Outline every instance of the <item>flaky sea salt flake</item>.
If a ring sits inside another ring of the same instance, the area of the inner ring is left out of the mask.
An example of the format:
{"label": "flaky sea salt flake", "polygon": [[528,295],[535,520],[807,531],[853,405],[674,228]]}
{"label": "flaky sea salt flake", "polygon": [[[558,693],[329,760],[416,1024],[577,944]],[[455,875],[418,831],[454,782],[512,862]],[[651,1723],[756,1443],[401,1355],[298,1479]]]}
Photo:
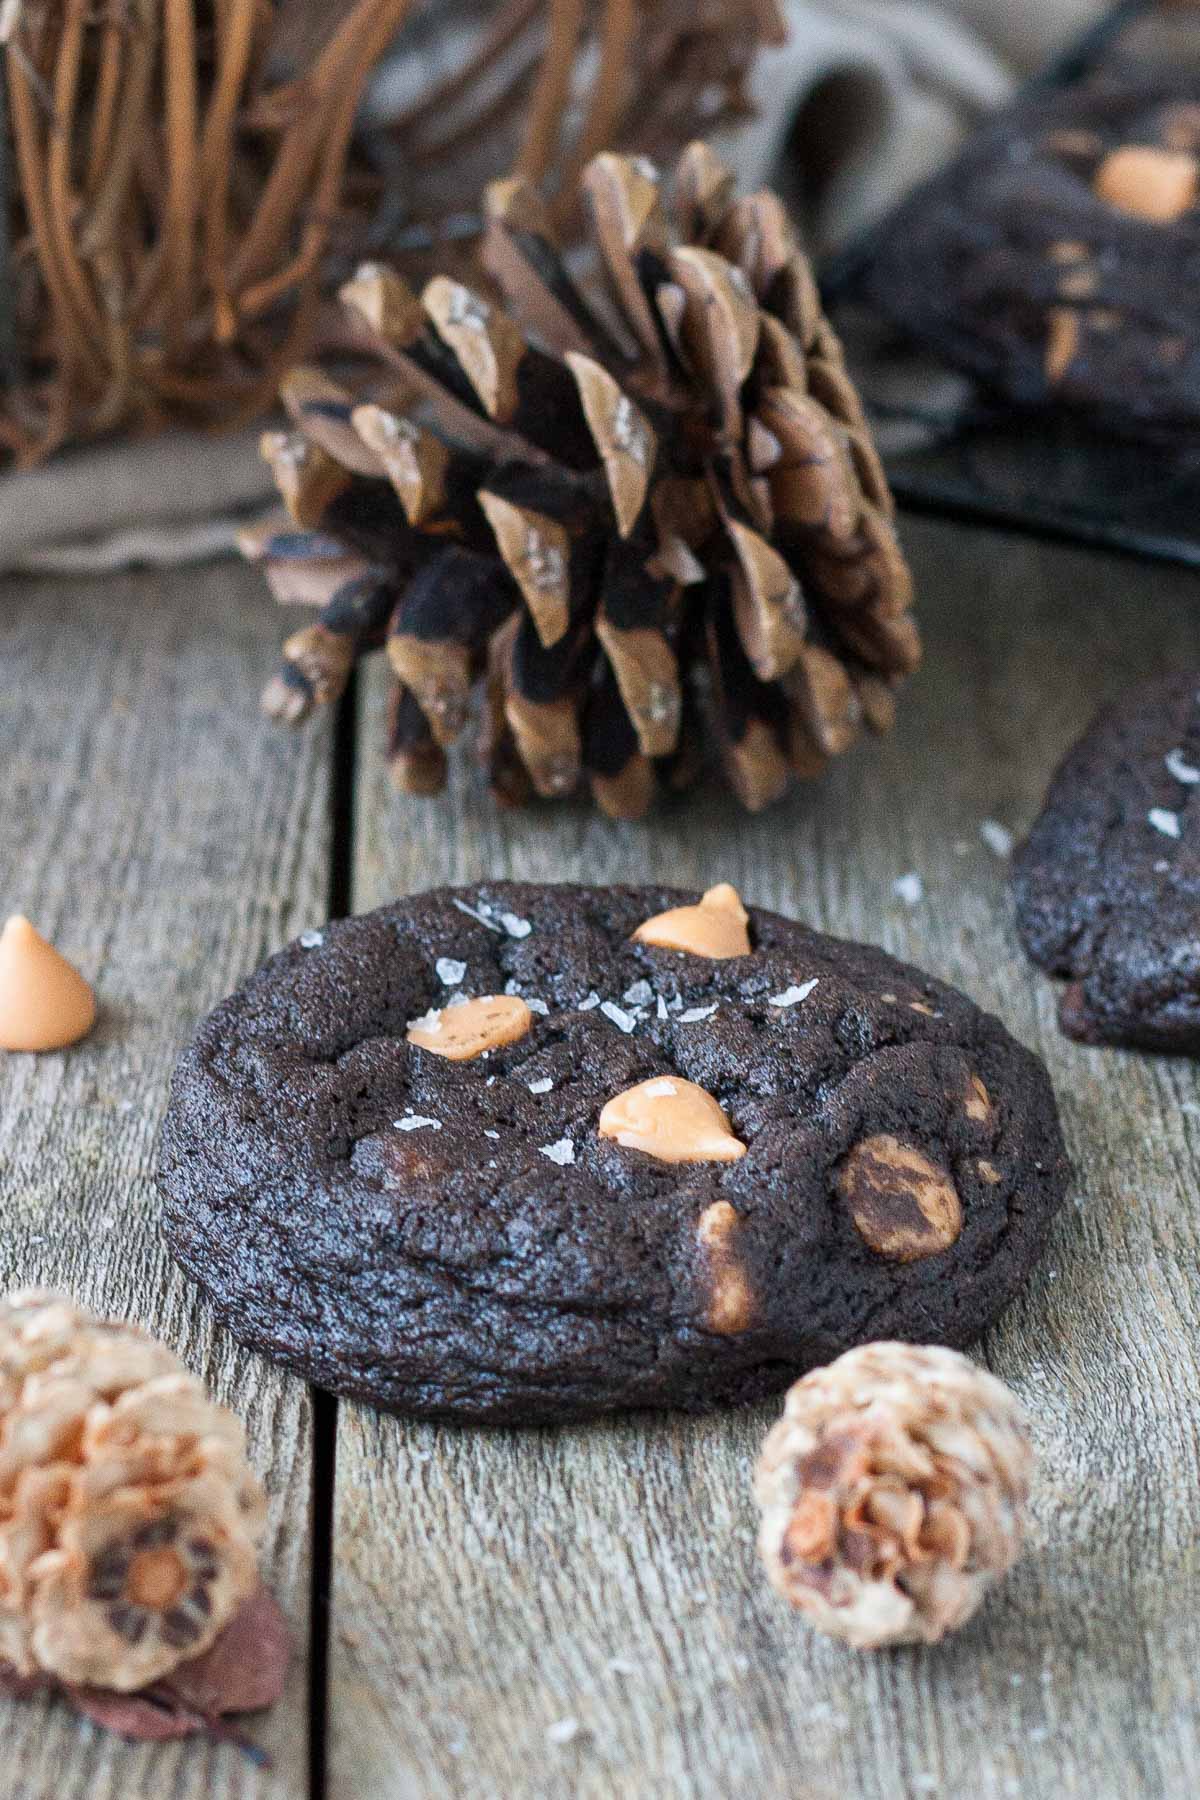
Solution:
{"label": "flaky sea salt flake", "polygon": [[770,998],[768,1004],[773,1007],[781,1010],[790,1008],[804,1001],[815,989],[819,984],[819,978],[811,978],[805,982],[797,985],[791,985],[780,993]]}
{"label": "flaky sea salt flake", "polygon": [[635,1018],[611,1001],[603,1001],[599,1010],[626,1035],[632,1034],[635,1028],[636,1022]]}
{"label": "flaky sea salt flake", "polygon": [[1185,785],[1194,785],[1200,782],[1200,769],[1187,761],[1181,749],[1173,749],[1164,758],[1166,768],[1175,779]]}
{"label": "flaky sea salt flake", "polygon": [[463,914],[475,920],[489,930],[499,933],[502,929],[491,916],[491,908],[481,903],[480,907],[475,907],[456,897],[452,901],[453,906]]}
{"label": "flaky sea salt flake", "polygon": [[309,950],[321,947],[325,941],[323,932],[314,928],[304,930],[299,936],[298,941],[301,948]]}
{"label": "flaky sea salt flake", "polygon": [[445,986],[452,987],[458,986],[465,977],[467,966],[463,961],[447,957],[439,957],[435,965],[435,971],[439,979]]}
{"label": "flaky sea salt flake", "polygon": [[1183,833],[1178,813],[1160,807],[1150,808],[1147,815],[1148,823],[1162,835],[1178,840]]}
{"label": "flaky sea salt flake", "polygon": [[538,1095],[550,1092],[554,1086],[553,1078],[544,1077],[527,1083],[528,1089],[533,1094]]}
{"label": "flaky sea salt flake", "polygon": [[685,1024],[700,1022],[713,1016],[718,1009],[718,1002],[714,1002],[706,1006],[690,1008],[680,1013],[678,1023]]}
{"label": "flaky sea salt flake", "polygon": [[896,879],[893,883],[893,892],[905,905],[916,906],[922,900],[924,892],[923,883],[919,873],[909,872]]}
{"label": "flaky sea salt flake", "polygon": [[568,1166],[573,1164],[575,1160],[575,1148],[572,1139],[565,1137],[552,1144],[539,1147],[542,1155],[552,1162],[560,1166]]}

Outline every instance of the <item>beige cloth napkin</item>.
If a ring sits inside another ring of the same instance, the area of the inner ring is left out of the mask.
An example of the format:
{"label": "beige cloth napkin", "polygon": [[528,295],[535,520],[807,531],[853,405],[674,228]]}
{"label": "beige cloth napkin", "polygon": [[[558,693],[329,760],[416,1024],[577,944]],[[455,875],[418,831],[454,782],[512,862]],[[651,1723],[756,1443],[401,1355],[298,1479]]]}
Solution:
{"label": "beige cloth napkin", "polygon": [[[789,44],[762,56],[754,74],[758,120],[719,147],[747,186],[776,183],[791,200],[816,251],[832,248],[891,205],[907,188],[947,157],[980,117],[1006,100],[1017,82],[1105,9],[1099,0],[785,0],[791,29]],[[66,453],[41,469],[0,477],[0,570],[105,570],[134,563],[187,562],[221,553],[232,545],[238,520],[265,503],[273,487],[256,453],[256,432],[219,440],[177,433],[151,443],[129,442]],[[403,102],[412,80],[402,50],[381,73],[370,102],[376,116]]]}

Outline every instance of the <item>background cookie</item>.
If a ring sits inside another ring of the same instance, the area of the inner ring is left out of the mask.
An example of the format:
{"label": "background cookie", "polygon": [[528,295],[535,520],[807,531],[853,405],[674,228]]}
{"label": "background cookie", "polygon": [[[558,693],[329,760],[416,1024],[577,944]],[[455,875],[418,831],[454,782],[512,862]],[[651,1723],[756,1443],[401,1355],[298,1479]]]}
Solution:
{"label": "background cookie", "polygon": [[[766,911],[748,915],[749,955],[724,940],[701,955],[632,937],[645,920],[698,898],[662,888],[593,888],[495,884],[419,895],[288,946],[211,1015],[177,1069],[163,1135],[160,1177],[171,1247],[237,1335],[327,1387],[409,1412],[501,1421],[550,1421],[634,1405],[697,1407],[760,1396],[856,1342],[883,1337],[965,1344],[993,1320],[1037,1259],[1068,1174],[1054,1103],[1043,1065],[963,995],[873,949],[833,940]],[[528,1028],[482,1055],[458,1061],[419,1044],[454,1025],[456,995],[524,1000]],[[690,1083],[720,1112],[704,1126],[723,1161],[667,1162],[627,1143],[693,1097]]]}
{"label": "background cookie", "polygon": [[1013,860],[1018,929],[1028,953],[1042,968],[1071,982],[1060,1003],[1060,1027],[1085,1043],[1120,1043],[1193,1054],[1200,1050],[1200,817],[1194,800],[1200,780],[1200,672],[1192,671],[1135,686],[1099,716],[1061,764],[1050,786],[1042,813]]}

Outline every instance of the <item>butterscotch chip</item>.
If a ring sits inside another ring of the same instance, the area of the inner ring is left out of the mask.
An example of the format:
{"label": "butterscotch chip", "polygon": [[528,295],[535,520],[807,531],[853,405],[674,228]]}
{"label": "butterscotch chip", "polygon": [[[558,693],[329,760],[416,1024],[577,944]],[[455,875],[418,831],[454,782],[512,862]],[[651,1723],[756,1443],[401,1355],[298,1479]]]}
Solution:
{"label": "butterscotch chip", "polygon": [[91,1030],[96,1014],[95,996],[86,981],[21,915],[10,916],[0,934],[0,1049],[39,1052],[64,1048],[80,1040]]}
{"label": "butterscotch chip", "polygon": [[748,931],[748,915],[735,889],[727,882],[708,889],[697,904],[670,909],[643,922],[633,933],[635,941],[718,960],[749,955],[751,947]]}
{"label": "butterscotch chip", "polygon": [[843,1161],[836,1178],[837,1189],[862,1237],[878,1254],[905,1263],[946,1250],[957,1240],[962,1228],[961,1201],[949,1173],[915,1147],[886,1132],[861,1141]]}
{"label": "butterscotch chip", "polygon": [[1196,202],[1200,167],[1195,156],[1187,152],[1168,150],[1152,145],[1125,145],[1111,152],[1098,166],[1093,184],[1096,195],[1116,210],[1156,223],[1169,223],[1177,219]]}
{"label": "butterscotch chip", "polygon": [[706,1320],[710,1329],[724,1335],[731,1335],[746,1330],[753,1312],[753,1296],[746,1274],[737,1256],[734,1240],[740,1223],[736,1210],[728,1201],[718,1201],[709,1206],[700,1217],[697,1228],[698,1238],[708,1252],[712,1276],[712,1295]]}
{"label": "butterscotch chip", "polygon": [[977,1075],[971,1075],[965,1105],[966,1116],[978,1123],[987,1123],[992,1115],[992,1102],[987,1087]]}
{"label": "butterscotch chip", "polygon": [[1078,354],[1081,340],[1081,330],[1079,316],[1075,309],[1058,307],[1049,312],[1047,322],[1047,335],[1044,356],[1044,368],[1048,381],[1056,383],[1062,380]]}
{"label": "butterscotch chip", "polygon": [[409,1043],[452,1061],[472,1060],[491,1050],[516,1042],[529,1032],[533,1015],[525,1001],[516,996],[499,995],[477,998],[452,1007],[434,1010],[409,1024],[406,1034]]}
{"label": "butterscotch chip", "polygon": [[652,1078],[628,1089],[608,1101],[600,1114],[599,1133],[627,1148],[636,1149],[666,1163],[738,1161],[746,1152],[746,1145],[737,1138],[722,1107],[706,1090],[678,1076]]}

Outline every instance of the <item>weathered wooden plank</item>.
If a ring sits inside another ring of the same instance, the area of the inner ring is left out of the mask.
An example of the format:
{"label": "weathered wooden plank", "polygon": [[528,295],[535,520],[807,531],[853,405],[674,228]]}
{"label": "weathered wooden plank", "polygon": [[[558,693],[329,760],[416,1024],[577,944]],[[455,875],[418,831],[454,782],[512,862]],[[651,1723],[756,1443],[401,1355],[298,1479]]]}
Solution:
{"label": "weathered wooden plank", "polygon": [[[988,1361],[1029,1400],[1043,1454],[1034,1545],[1018,1572],[955,1643],[865,1659],[812,1636],[769,1595],[756,1567],[748,1466],[775,1407],[697,1421],[647,1418],[552,1432],[474,1432],[403,1424],[346,1404],[340,1409],[334,1549],[331,1790],[342,1800],[423,1796],[715,1796],[737,1791],[787,1800],[890,1800],[897,1795],[1191,1795],[1197,1766],[1198,1558],[1195,1541],[1198,1268],[1196,1199],[1200,1104],[1194,1065],[1076,1049],[1056,1036],[1050,988],[1022,962],[1011,926],[1003,862],[978,836],[985,818],[1019,829],[1031,819],[1052,764],[1099,700],[1136,675],[1200,660],[1200,590],[1193,576],[931,523],[907,521],[929,646],[927,670],[906,695],[897,734],[848,758],[823,785],[756,820],[714,796],[640,827],[611,826],[583,810],[499,816],[466,774],[445,807],[389,799],[381,767],[381,686],[372,685],[362,739],[355,908],[439,881],[494,876],[736,882],[746,897],[886,946],[965,986],[1049,1058],[1080,1176],[1044,1267],[984,1348]],[[892,882],[917,871],[925,898],[906,906]],[[570,1716],[581,1726],[571,1743],[548,1742],[546,1726]]]}
{"label": "weathered wooden plank", "polygon": [[284,1702],[250,1732],[275,1758],[274,1772],[259,1771],[236,1748],[199,1741],[158,1748],[128,1745],[81,1722],[64,1706],[1,1704],[0,1791],[11,1800],[185,1800],[192,1796],[261,1800],[306,1792],[311,1423],[307,1392],[219,1333],[171,1263],[160,1238],[152,1179],[156,1135],[173,1058],[203,1012],[285,938],[324,915],[328,882],[327,733],[293,744],[256,718],[255,693],[278,636],[278,620],[253,571],[223,566],[200,572],[88,582],[9,582],[0,613],[0,771],[0,902],[27,912],[96,983],[104,1010],[93,1038],[61,1056],[0,1056],[0,1271],[5,1286],[43,1283],[160,1332],[248,1422],[252,1458],[272,1495],[265,1565],[292,1623],[297,1648]]}

